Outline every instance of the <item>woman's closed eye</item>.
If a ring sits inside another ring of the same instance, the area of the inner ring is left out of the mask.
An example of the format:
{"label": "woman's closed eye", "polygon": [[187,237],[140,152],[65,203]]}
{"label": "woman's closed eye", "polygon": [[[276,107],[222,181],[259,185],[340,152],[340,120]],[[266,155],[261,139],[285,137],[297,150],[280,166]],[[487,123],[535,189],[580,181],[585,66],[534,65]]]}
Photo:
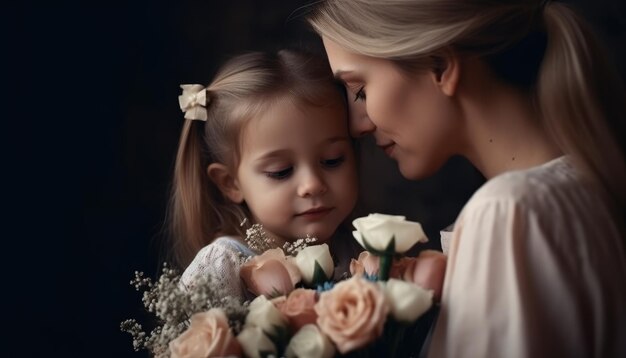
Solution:
{"label": "woman's closed eye", "polygon": [[356,91],[354,102],[358,101],[359,100],[365,100],[366,98],[365,89],[364,91],[364,86],[361,86],[357,92]]}
{"label": "woman's closed eye", "polygon": [[264,171],[264,174],[269,178],[277,180],[282,180],[288,178],[293,172],[293,167],[288,167],[286,168],[281,170],[273,171]]}
{"label": "woman's closed eye", "polygon": [[324,167],[329,168],[334,168],[340,166],[345,160],[345,156],[341,156],[335,158],[322,160],[321,163]]}

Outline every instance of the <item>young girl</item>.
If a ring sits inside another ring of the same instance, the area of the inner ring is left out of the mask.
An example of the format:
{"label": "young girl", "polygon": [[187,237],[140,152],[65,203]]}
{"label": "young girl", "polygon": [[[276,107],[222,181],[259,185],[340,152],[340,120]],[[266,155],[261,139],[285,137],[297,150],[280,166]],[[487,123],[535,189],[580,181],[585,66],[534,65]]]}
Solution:
{"label": "young girl", "polygon": [[244,298],[239,276],[241,254],[248,256],[255,254],[244,242],[246,227],[255,223],[261,224],[277,247],[308,235],[317,238],[317,243],[327,242],[343,267],[354,254],[350,249],[354,244],[350,238],[331,240],[337,229],[354,208],[357,197],[357,180],[353,146],[348,130],[347,117],[343,92],[333,79],[326,61],[304,54],[283,50],[276,54],[260,53],[245,54],[228,61],[206,88],[199,85],[184,85],[179,101],[186,118],[177,155],[169,219],[171,224],[177,264],[186,268],[182,277],[183,284],[189,286],[197,275],[214,275],[230,296]]}
{"label": "young girl", "polygon": [[449,250],[440,315],[435,327],[429,356],[438,357],[626,357],[626,258],[624,244],[624,210],[626,206],[626,165],[623,142],[626,97],[621,84],[583,21],[562,2],[523,0],[499,1],[469,0],[328,0],[317,2],[309,21],[321,36],[333,71],[345,84],[350,96],[350,126],[354,137],[372,133],[378,145],[397,162],[402,175],[417,180],[436,172],[452,155],[463,155],[489,179],[464,207],[455,224]]}

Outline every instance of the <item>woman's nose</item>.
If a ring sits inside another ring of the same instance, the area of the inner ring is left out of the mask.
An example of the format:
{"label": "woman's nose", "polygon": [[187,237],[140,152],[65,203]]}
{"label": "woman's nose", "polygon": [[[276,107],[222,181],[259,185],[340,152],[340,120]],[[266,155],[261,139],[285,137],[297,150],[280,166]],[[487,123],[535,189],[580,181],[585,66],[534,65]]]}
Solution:
{"label": "woman's nose", "polygon": [[302,176],[301,182],[299,183],[298,192],[298,196],[303,197],[308,197],[315,196],[323,194],[327,191],[327,187],[322,177],[318,173],[311,171]]}
{"label": "woman's nose", "polygon": [[352,137],[357,138],[364,136],[375,131],[376,127],[374,123],[370,120],[366,110],[364,103],[351,103],[349,107],[349,127],[350,133]]}

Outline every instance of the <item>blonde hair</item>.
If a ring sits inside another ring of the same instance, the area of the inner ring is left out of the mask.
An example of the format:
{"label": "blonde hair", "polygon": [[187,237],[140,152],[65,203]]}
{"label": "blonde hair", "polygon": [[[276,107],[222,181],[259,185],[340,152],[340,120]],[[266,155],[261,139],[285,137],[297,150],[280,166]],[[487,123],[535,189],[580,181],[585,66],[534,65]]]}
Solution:
{"label": "blonde hair", "polygon": [[206,122],[186,120],[182,130],[175,165],[172,191],[166,220],[174,255],[168,259],[181,268],[186,267],[200,249],[211,242],[217,235],[232,235],[245,236],[245,229],[241,225],[242,220],[249,217],[247,206],[233,203],[226,198],[208,177],[207,168],[210,163],[218,162],[235,169],[238,164],[241,149],[240,134],[246,123],[260,114],[279,99],[289,97],[304,105],[345,107],[342,91],[333,78],[328,64],[324,59],[300,52],[284,50],[275,53],[254,52],[235,57],[223,65],[207,88],[207,106],[208,118]]}
{"label": "blonde hair", "polygon": [[451,48],[464,55],[483,57],[500,78],[526,90],[535,101],[542,124],[563,152],[571,156],[580,169],[601,186],[614,208],[618,225],[623,221],[626,201],[626,167],[623,144],[624,133],[625,93],[619,77],[583,20],[567,6],[561,3],[541,1],[467,0],[326,0],[318,3],[308,17],[309,22],[317,33],[330,39],[349,51],[373,57],[389,59],[404,69],[432,68],[434,55],[444,48]]}

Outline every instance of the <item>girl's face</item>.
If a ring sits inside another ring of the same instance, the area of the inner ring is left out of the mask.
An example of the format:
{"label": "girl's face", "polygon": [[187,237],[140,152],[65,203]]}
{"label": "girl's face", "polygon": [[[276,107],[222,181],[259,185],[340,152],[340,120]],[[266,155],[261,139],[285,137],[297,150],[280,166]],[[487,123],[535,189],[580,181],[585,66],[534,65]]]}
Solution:
{"label": "girl's face", "polygon": [[460,140],[459,133],[458,115],[449,97],[442,93],[437,83],[435,74],[429,71],[409,76],[390,61],[357,54],[347,51],[331,40],[324,37],[323,41],[331,67],[336,77],[344,83],[348,94],[350,131],[353,136],[358,137],[368,134],[373,134],[377,145],[389,156],[398,162],[399,168],[403,176],[410,179],[419,179],[433,174],[445,163],[448,158],[459,151]]}
{"label": "girl's face", "polygon": [[274,104],[260,116],[251,120],[243,129],[241,158],[236,175],[236,180],[245,201],[253,215],[255,222],[262,224],[267,232],[280,240],[290,241],[310,235],[316,237],[321,242],[328,240],[354,207],[357,197],[357,183],[355,159],[347,123],[345,110],[341,107],[318,107],[299,105],[289,99],[282,99]]}

